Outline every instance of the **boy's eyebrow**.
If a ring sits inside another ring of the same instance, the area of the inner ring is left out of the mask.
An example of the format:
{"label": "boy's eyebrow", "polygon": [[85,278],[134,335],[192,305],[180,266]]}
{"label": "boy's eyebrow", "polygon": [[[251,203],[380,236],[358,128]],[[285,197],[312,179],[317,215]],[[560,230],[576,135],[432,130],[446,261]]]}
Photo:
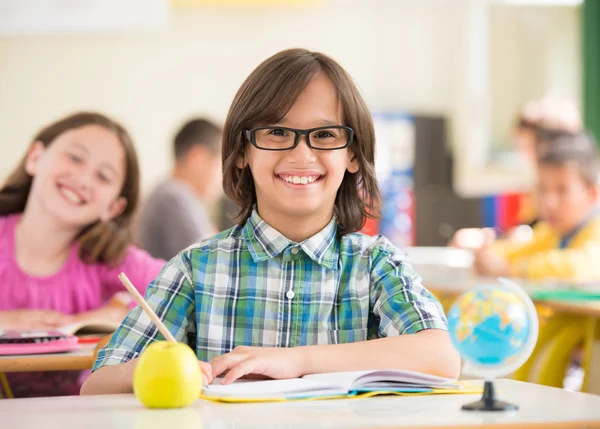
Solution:
{"label": "boy's eyebrow", "polygon": [[[318,121],[320,125],[327,126],[340,126],[340,124],[336,121],[331,121],[326,119],[322,119]],[[289,123],[286,118],[284,118],[276,124],[275,125],[289,126],[288,125]]]}

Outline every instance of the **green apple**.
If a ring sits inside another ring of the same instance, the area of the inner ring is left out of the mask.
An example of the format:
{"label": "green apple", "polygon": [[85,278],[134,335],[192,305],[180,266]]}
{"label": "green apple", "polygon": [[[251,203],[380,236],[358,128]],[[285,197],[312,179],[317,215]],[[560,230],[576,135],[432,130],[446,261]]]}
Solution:
{"label": "green apple", "polygon": [[135,395],[141,403],[150,408],[179,408],[187,406],[199,398],[203,385],[203,377],[197,356],[189,346],[183,343],[173,343],[165,341],[156,341],[149,346],[140,355],[133,377],[133,387]]}

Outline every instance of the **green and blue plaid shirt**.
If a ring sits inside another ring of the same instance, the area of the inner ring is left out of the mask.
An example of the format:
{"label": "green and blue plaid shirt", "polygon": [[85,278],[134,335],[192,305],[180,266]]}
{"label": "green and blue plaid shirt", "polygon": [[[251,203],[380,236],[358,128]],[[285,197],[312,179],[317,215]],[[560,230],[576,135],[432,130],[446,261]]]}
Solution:
{"label": "green and blue plaid shirt", "polygon": [[[208,361],[241,345],[286,347],[354,342],[373,338],[415,333],[426,328],[447,329],[444,313],[440,304],[422,285],[419,277],[407,262],[406,256],[383,237],[371,237],[356,233],[338,237],[335,218],[318,234],[300,243],[292,242],[268,225],[254,212],[245,225],[232,228],[183,251],[168,263],[146,291],[146,300],[178,341],[186,342],[196,351],[199,360]],[[130,312],[105,348],[100,350],[94,368],[126,362],[138,356],[150,342],[165,339],[139,306]]]}

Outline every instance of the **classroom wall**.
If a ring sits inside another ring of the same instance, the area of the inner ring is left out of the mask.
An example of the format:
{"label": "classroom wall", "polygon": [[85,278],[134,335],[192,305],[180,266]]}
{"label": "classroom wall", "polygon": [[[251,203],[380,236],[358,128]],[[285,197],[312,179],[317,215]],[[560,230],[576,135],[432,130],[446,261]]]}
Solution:
{"label": "classroom wall", "polygon": [[[162,30],[111,34],[35,36],[0,38],[0,177],[4,177],[21,156],[34,133],[47,122],[79,109],[92,109],[102,111],[119,119],[131,130],[139,148],[143,174],[143,190],[147,190],[169,171],[171,136],[182,120],[193,115],[207,115],[218,121],[223,121],[234,93],[247,75],[260,61],[281,49],[300,46],[323,51],[338,59],[354,77],[373,110],[393,109],[453,116],[458,105],[463,102],[461,80],[463,52],[468,39],[464,16],[472,0],[381,0],[375,3],[356,0],[328,0],[320,6],[288,8],[182,8],[173,10],[170,27]],[[506,49],[516,49],[512,43]]]}
{"label": "classroom wall", "polygon": [[511,128],[518,110],[526,101],[539,98],[547,94],[557,97],[570,99],[581,106],[582,90],[581,80],[582,72],[581,47],[581,13],[577,8],[559,7],[546,7],[540,15],[540,7],[520,7],[517,14],[514,8],[506,7],[496,4],[491,7],[490,83],[492,104],[491,109],[491,121],[492,147],[505,148],[512,137]]}

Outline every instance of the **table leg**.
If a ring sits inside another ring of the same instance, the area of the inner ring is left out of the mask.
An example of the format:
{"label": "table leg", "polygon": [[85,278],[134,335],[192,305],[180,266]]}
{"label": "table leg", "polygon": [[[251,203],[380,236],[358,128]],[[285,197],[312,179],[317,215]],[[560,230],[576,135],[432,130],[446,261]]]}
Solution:
{"label": "table leg", "polygon": [[595,394],[600,395],[600,320],[594,319],[590,317],[588,323],[586,335],[586,343],[584,363],[585,377],[584,375],[583,391]]}
{"label": "table leg", "polygon": [[0,372],[0,384],[2,385],[2,389],[0,389],[0,398],[2,398],[2,391],[4,392],[4,396],[9,399],[13,398],[13,396],[12,392],[8,383],[8,381],[4,373]]}

